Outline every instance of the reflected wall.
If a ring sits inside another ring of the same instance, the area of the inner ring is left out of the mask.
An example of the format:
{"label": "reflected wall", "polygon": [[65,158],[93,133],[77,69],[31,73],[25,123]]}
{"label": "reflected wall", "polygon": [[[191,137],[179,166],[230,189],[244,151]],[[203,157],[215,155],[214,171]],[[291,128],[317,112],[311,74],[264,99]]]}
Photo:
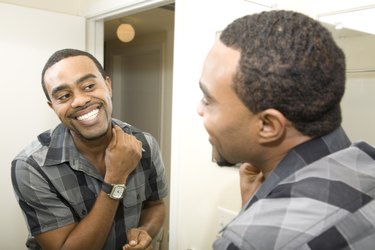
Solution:
{"label": "reflected wall", "polygon": [[[347,73],[346,76],[346,88],[342,103],[343,122],[342,125],[353,142],[363,140],[375,146],[375,133],[372,132],[375,127],[375,100],[374,96],[375,92],[375,34],[369,33],[373,31],[365,28],[353,29],[342,27],[340,22],[336,21],[336,25],[324,23],[322,24],[329,29],[337,43],[344,51],[346,58]],[[374,21],[368,20],[363,24],[366,26]],[[356,14],[361,15],[360,11],[353,10]],[[369,18],[375,19],[375,14]],[[358,24],[356,24],[350,27],[358,27]],[[366,29],[368,32],[361,31]],[[369,9],[363,9],[367,12]],[[356,20],[354,17],[352,20]]]}

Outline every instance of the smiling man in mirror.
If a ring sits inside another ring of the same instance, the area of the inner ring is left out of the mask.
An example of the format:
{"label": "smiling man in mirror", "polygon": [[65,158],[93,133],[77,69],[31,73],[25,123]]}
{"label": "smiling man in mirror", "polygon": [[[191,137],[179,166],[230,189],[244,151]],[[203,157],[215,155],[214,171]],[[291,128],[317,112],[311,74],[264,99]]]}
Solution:
{"label": "smiling man in mirror", "polygon": [[124,249],[128,250],[151,249],[152,238],[160,231],[165,215],[165,209],[163,199],[167,194],[164,166],[158,144],[151,135],[112,117],[112,90],[111,81],[96,58],[86,52],[73,49],[64,49],[56,52],[49,58],[42,72],[42,86],[49,105],[59,118],[61,122],[58,126],[39,135],[37,139],[16,156],[12,163],[12,181],[15,193],[26,220],[30,235],[27,245],[28,249]]}

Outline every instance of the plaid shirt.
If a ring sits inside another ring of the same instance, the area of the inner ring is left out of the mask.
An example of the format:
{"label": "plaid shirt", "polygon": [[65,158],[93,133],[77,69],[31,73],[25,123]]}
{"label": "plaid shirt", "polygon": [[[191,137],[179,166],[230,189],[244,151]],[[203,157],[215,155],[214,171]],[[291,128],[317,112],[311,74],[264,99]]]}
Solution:
{"label": "plaid shirt", "polygon": [[[37,140],[23,150],[12,162],[12,181],[16,197],[25,217],[29,231],[32,236],[73,223],[78,222],[88,214],[100,192],[103,181],[102,177],[98,172],[77,150],[70,134],[66,127],[60,124],[52,131],[47,131],[38,136]],[[131,228],[137,227],[142,209],[142,205],[144,201],[160,200],[167,195],[167,187],[163,163],[157,142],[150,134],[144,133],[129,125],[117,120],[113,120],[127,133],[131,133],[141,141],[145,150],[142,154],[142,158],[136,169],[129,176],[126,184],[127,188],[124,197],[120,203],[108,237],[103,249],[120,249],[127,242],[126,231]],[[36,243],[30,235],[27,245],[32,249]]]}
{"label": "plaid shirt", "polygon": [[296,147],[289,152],[244,207],[238,216],[222,229],[221,234],[214,244],[214,249],[218,250],[253,249],[359,249],[375,249],[375,149],[364,142],[352,145],[343,130],[340,128],[327,135],[307,142]]}

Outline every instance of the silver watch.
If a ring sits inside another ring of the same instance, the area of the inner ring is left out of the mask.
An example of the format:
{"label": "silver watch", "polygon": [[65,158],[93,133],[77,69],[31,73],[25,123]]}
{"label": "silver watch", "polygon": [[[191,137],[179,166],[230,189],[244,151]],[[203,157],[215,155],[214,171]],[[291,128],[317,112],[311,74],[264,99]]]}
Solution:
{"label": "silver watch", "polygon": [[125,184],[111,184],[104,182],[103,181],[102,190],[111,198],[117,200],[119,200],[123,198],[126,187]]}

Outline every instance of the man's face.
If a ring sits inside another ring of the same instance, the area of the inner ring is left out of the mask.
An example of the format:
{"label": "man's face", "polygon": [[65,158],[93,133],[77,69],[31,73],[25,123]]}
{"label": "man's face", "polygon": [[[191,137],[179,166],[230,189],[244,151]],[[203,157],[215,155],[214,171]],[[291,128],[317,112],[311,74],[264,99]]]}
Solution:
{"label": "man's face", "polygon": [[90,140],[100,138],[107,133],[111,123],[112,106],[111,97],[112,93],[111,88],[110,78],[104,79],[97,68],[94,62],[89,58],[85,56],[75,56],[66,58],[58,62],[47,70],[44,77],[46,88],[51,99],[49,104],[58,116],[61,121],[70,129],[73,136],[77,136],[81,139]]}
{"label": "man's face", "polygon": [[256,120],[254,116],[241,101],[235,92],[233,86],[233,78],[237,70],[240,57],[240,52],[231,48],[227,47],[218,40],[206,58],[200,81],[200,86],[204,96],[198,106],[198,114],[202,116],[204,125],[209,135],[209,140],[214,149],[217,153],[215,157],[217,162],[224,161],[235,163],[246,162],[248,154],[252,146],[253,129]]}

